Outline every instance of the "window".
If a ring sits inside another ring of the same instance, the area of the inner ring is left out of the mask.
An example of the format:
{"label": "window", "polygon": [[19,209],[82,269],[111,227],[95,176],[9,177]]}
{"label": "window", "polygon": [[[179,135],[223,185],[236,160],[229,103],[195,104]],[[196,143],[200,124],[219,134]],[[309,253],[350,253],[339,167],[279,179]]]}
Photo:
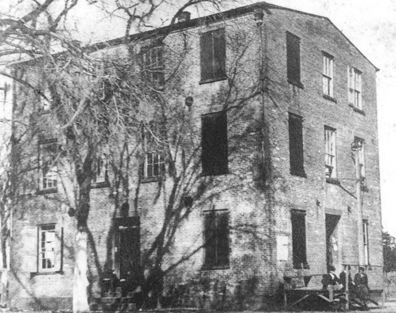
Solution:
{"label": "window", "polygon": [[364,258],[364,263],[365,265],[369,265],[369,248],[368,225],[368,220],[364,219],[363,222],[363,240]]}
{"label": "window", "polygon": [[288,32],[286,34],[287,57],[287,76],[288,82],[301,88],[304,86],[301,84],[300,61],[300,38]]}
{"label": "window", "polygon": [[326,53],[323,53],[323,95],[331,97],[333,97],[333,74],[334,60],[333,56],[330,55]]}
{"label": "window", "polygon": [[228,154],[227,131],[227,117],[225,112],[217,112],[202,116],[202,154],[201,158],[203,175],[219,175],[228,173]]}
{"label": "window", "polygon": [[148,178],[161,176],[164,171],[165,163],[162,155],[158,153],[154,152],[147,152],[145,156],[144,177]]}
{"label": "window", "polygon": [[229,216],[228,211],[213,211],[209,212],[204,215],[205,220],[204,223],[205,255],[204,266],[205,268],[224,267],[229,267]]}
{"label": "window", "polygon": [[305,176],[304,165],[304,155],[303,142],[302,121],[302,117],[289,113],[289,143],[290,165],[290,174],[300,176]]}
{"label": "window", "polygon": [[293,267],[297,269],[307,268],[306,245],[306,236],[305,215],[305,211],[299,210],[291,210],[291,215],[292,237],[293,261]]}
{"label": "window", "polygon": [[[145,152],[141,170],[141,177],[145,179],[154,179],[156,180],[165,173],[165,163],[163,153],[159,151],[161,143],[157,139],[162,137],[153,123],[149,123],[149,127],[143,126],[142,128],[143,146],[144,154]],[[153,136],[153,132],[158,134],[158,136]]]}
{"label": "window", "polygon": [[361,148],[358,151],[358,159],[360,170],[360,176],[361,178],[365,178],[366,175],[365,170],[365,143],[364,139],[357,137],[355,137],[354,141],[358,143],[360,143]]}
{"label": "window", "polygon": [[108,162],[106,156],[98,157],[95,163],[95,175],[93,180],[93,184],[97,187],[103,186],[105,183],[106,185],[109,183],[108,176]]}
{"label": "window", "polygon": [[142,56],[143,78],[155,88],[160,89],[164,88],[165,83],[164,68],[163,49],[163,45],[157,46],[146,49],[143,49]]}
{"label": "window", "polygon": [[53,224],[51,225],[44,225],[40,227],[39,232],[39,269],[43,271],[52,270],[55,266],[55,225]]}
{"label": "window", "polygon": [[326,178],[337,178],[336,171],[336,142],[335,140],[336,130],[326,126],[324,131],[325,149],[325,168]]}
{"label": "window", "polygon": [[361,76],[361,72],[358,70],[352,67],[348,67],[348,102],[354,107],[359,110],[362,110],[362,95]]}
{"label": "window", "polygon": [[225,41],[225,33],[224,29],[220,29],[212,31],[201,34],[200,42],[201,50],[201,82],[218,80],[226,78],[225,63],[226,56]]}
{"label": "window", "polygon": [[48,141],[39,144],[39,165],[41,174],[40,175],[40,190],[45,191],[49,191],[54,192],[57,188],[57,179],[58,179],[56,162],[57,154],[57,139]]}
{"label": "window", "polygon": [[24,226],[21,230],[21,251],[23,251],[23,257],[21,260],[21,269],[32,276],[40,274],[61,273],[63,268],[63,228],[60,224],[52,223],[28,226]]}

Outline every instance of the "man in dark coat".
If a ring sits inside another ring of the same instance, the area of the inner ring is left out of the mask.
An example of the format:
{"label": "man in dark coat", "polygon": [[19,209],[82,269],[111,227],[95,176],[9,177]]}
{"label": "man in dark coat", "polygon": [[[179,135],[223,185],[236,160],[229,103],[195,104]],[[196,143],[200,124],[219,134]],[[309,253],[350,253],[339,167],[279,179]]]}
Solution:
{"label": "man in dark coat", "polygon": [[342,285],[343,286],[341,290],[344,291],[345,291],[346,287],[346,269],[348,269],[348,288],[350,293],[354,292],[355,286],[355,284],[353,280],[352,279],[350,269],[351,271],[351,267],[348,265],[349,266],[345,266],[343,271],[340,274],[340,281]]}
{"label": "man in dark coat", "polygon": [[354,280],[356,288],[356,293],[358,297],[363,303],[363,308],[367,310],[368,308],[366,303],[369,298],[369,294],[368,279],[367,274],[366,276],[364,267],[359,267],[359,272],[355,275]]}

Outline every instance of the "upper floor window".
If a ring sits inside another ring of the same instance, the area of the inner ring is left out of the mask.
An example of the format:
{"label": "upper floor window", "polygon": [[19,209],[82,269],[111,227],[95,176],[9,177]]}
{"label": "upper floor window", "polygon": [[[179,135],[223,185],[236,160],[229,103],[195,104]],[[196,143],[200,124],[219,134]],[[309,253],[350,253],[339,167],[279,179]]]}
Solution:
{"label": "upper floor window", "polygon": [[301,78],[300,55],[300,38],[288,32],[286,34],[287,58],[287,76],[288,82],[298,87],[302,88],[303,86],[301,82]]}
{"label": "upper floor window", "polygon": [[201,34],[200,40],[201,54],[200,52],[201,70],[201,82],[206,82],[218,80],[226,78],[225,61],[226,57],[225,36],[225,29],[218,29],[212,31],[206,32]]}
{"label": "upper floor window", "polygon": [[326,178],[337,178],[336,167],[336,130],[332,128],[326,126],[324,130],[325,152],[325,168]]}
{"label": "upper floor window", "polygon": [[333,89],[334,71],[334,57],[326,53],[323,53],[323,95],[331,97],[333,97]]}
{"label": "upper floor window", "polygon": [[202,173],[205,175],[219,175],[228,173],[228,153],[227,130],[227,116],[225,112],[215,112],[217,113],[212,113],[202,116],[202,136],[201,140],[202,148],[202,153],[201,157],[202,165]]}
{"label": "upper floor window", "polygon": [[360,170],[360,176],[361,178],[365,178],[366,174],[365,169],[365,143],[364,139],[357,137],[354,138],[355,142],[359,143],[360,149],[357,150],[358,160],[358,162]]}
{"label": "upper floor window", "polygon": [[163,50],[164,50],[162,45],[144,49],[143,48],[142,54],[142,58],[143,76],[146,81],[151,84],[153,88],[161,89],[164,87],[165,83],[164,65]]}
{"label": "upper floor window", "polygon": [[360,71],[355,68],[351,67],[348,67],[348,103],[352,105],[356,108],[360,110],[364,109],[363,108],[362,103],[362,77],[361,79],[362,74]]}
{"label": "upper floor window", "polygon": [[57,149],[58,147],[56,138],[53,140],[47,141],[39,144],[39,157],[40,179],[40,190],[47,191],[56,192],[57,188],[57,184],[58,178],[56,161],[58,152]]}
{"label": "upper floor window", "polygon": [[95,163],[94,166],[95,171],[93,180],[92,182],[94,187],[105,187],[102,185],[106,185],[109,183],[108,172],[108,161],[105,155],[101,157],[97,158]]}
{"label": "upper floor window", "polygon": [[[148,127],[144,126],[142,128],[142,135],[143,145],[144,157],[143,161],[141,165],[141,177],[144,179],[157,179],[165,173],[165,162],[163,153],[160,148],[162,143],[160,142],[162,137],[161,133],[157,132],[157,128],[151,122]],[[153,135],[154,132],[157,136]]]}
{"label": "upper floor window", "polygon": [[290,166],[290,174],[300,176],[305,176],[304,165],[304,155],[303,140],[303,136],[302,117],[291,113],[289,113],[289,144]]}
{"label": "upper floor window", "polygon": [[205,214],[204,229],[205,251],[204,268],[226,267],[230,266],[229,265],[229,215],[228,211],[211,211]]}

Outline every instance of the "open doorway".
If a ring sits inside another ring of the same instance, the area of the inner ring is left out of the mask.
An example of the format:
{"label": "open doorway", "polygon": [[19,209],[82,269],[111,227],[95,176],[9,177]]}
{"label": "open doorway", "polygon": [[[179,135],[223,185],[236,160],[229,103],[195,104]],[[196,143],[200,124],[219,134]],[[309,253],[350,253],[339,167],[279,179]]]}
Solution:
{"label": "open doorway", "polygon": [[326,260],[327,266],[331,265],[337,268],[341,267],[340,266],[340,254],[339,256],[340,248],[338,232],[338,224],[340,219],[340,215],[327,214],[325,215],[326,233]]}

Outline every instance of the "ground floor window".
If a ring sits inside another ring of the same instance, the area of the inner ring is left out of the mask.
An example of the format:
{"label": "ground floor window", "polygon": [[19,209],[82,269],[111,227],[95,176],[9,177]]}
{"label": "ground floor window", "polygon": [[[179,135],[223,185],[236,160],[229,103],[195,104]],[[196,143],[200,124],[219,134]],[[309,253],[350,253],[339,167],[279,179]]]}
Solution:
{"label": "ground floor window", "polygon": [[291,213],[292,238],[293,260],[293,267],[297,269],[303,268],[307,267],[306,241],[305,211],[299,210],[292,210]]}

